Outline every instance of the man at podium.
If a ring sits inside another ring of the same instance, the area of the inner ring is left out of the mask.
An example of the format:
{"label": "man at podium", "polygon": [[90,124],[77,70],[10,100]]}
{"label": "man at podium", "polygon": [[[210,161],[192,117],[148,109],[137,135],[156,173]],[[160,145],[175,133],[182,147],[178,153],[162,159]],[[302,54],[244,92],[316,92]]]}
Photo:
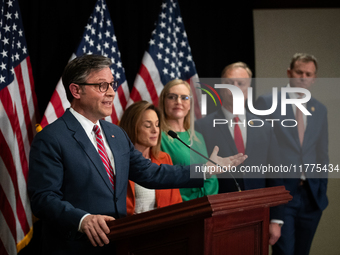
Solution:
{"label": "man at podium", "polygon": [[[199,187],[203,185],[203,173],[199,173],[197,178],[190,178],[190,167],[173,166],[164,164],[159,166],[144,158],[140,152],[136,150],[124,131],[120,128],[103,120],[107,116],[111,115],[117,83],[111,72],[111,60],[107,57],[95,55],[85,55],[76,58],[68,63],[63,73],[62,80],[71,107],[67,109],[64,115],[38,133],[34,139],[30,153],[28,187],[32,210],[35,216],[42,220],[42,254],[112,254],[115,250],[106,235],[110,232],[106,222],[126,216],[126,196],[128,179],[148,188],[166,188]],[[247,156],[240,155],[223,159],[217,156],[217,149],[210,157],[221,165],[239,165]]]}

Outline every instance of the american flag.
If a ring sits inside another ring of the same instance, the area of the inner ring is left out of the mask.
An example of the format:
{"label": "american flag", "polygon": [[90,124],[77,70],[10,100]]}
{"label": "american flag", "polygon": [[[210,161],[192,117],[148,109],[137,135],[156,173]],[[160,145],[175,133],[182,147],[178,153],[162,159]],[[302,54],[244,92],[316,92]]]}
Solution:
{"label": "american flag", "polygon": [[156,27],[152,33],[149,43],[149,48],[144,54],[140,68],[134,83],[128,105],[141,100],[145,100],[151,102],[157,106],[159,96],[164,86],[171,80],[178,78],[185,80],[191,85],[191,90],[195,100],[195,115],[197,119],[201,117],[199,102],[201,91],[194,87],[200,87],[198,81],[198,77],[185,30],[178,3],[176,0],[165,0],[162,4]]}
{"label": "american flag", "polygon": [[[120,54],[113,26],[105,0],[98,0],[85,28],[82,39],[75,53],[71,56],[70,60],[74,59],[77,56],[85,54],[99,54],[111,58],[112,63],[111,70],[119,85],[114,101],[112,115],[105,118],[108,121],[117,124],[127,104],[129,96],[129,89],[127,83],[123,66],[120,58]],[[41,127],[44,128],[47,124],[51,123],[61,116],[70,105],[67,99],[65,90],[62,83],[61,79],[60,79],[49,103],[46,109],[41,123]]]}
{"label": "american flag", "polygon": [[30,147],[34,134],[36,119],[37,102],[36,99],[31,65],[26,44],[18,1],[16,0],[0,0],[0,67],[0,254],[16,254],[30,241],[33,232],[32,225],[32,215],[26,187],[28,174],[28,159]]}

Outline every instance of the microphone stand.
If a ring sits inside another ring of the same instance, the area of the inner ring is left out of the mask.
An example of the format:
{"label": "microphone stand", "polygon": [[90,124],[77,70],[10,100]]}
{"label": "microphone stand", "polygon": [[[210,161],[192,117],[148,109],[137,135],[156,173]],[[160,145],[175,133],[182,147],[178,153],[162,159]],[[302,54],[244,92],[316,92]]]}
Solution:
{"label": "microphone stand", "polygon": [[[221,166],[209,158],[205,156],[188,145],[178,137],[177,133],[171,130],[169,130],[167,134],[173,138],[178,140],[188,148],[204,158],[209,161],[215,165],[216,165],[221,168],[222,168]],[[233,179],[236,186],[239,192],[241,192],[241,189],[238,183],[233,175],[229,172],[228,172]]]}

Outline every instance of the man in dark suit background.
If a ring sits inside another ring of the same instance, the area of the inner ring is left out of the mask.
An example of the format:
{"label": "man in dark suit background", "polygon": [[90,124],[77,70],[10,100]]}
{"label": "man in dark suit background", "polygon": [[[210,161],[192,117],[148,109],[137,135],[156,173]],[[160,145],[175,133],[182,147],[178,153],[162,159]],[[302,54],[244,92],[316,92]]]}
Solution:
{"label": "man in dark suit background", "polygon": [[[241,168],[251,168],[265,166],[280,166],[280,158],[276,139],[273,130],[268,123],[264,122],[263,127],[250,127],[260,125],[251,120],[260,119],[247,111],[244,115],[233,115],[233,97],[231,91],[226,88],[220,88],[219,93],[222,99],[222,105],[219,110],[197,121],[195,127],[204,137],[208,152],[210,154],[216,144],[219,148],[219,155],[223,157],[236,154],[238,152],[246,153],[248,157],[241,166],[237,167],[237,173],[233,173],[242,190],[247,190],[284,185],[279,173],[270,177],[261,173],[241,173]],[[252,73],[248,66],[242,62],[236,62],[225,67],[222,73],[222,83],[233,85],[240,89],[244,97],[243,108],[247,99],[248,92],[251,82]],[[283,214],[283,206],[271,207],[270,216],[271,221],[269,231],[270,237],[269,242],[272,246],[280,236]],[[218,176],[219,184],[219,193],[223,193],[237,191],[234,181],[227,172]],[[213,128],[213,123],[214,119],[227,120],[228,124],[217,124]]]}
{"label": "man in dark suit background", "polygon": [[[199,187],[203,185],[203,174],[199,174],[199,179],[190,178],[190,166],[186,167],[163,165],[159,166],[144,158],[140,152],[135,149],[125,132],[120,128],[103,120],[106,116],[111,115],[113,102],[117,85],[110,70],[111,62],[109,58],[93,55],[84,55],[73,60],[66,66],[62,78],[68,99],[71,103],[71,108],[66,111],[64,115],[38,133],[31,146],[28,186],[32,210],[35,216],[42,220],[42,244],[43,254],[111,254],[116,251],[105,235],[110,232],[106,222],[126,216],[126,196],[128,179],[148,188],[168,188]],[[237,164],[241,163],[246,157],[239,155],[233,158],[222,159],[217,156],[217,149],[210,158],[222,165]]]}
{"label": "man in dark suit background", "polygon": [[[286,108],[286,116],[281,116],[281,92],[278,95],[278,108],[269,116],[264,116],[265,118],[278,120],[274,126],[275,133],[279,144],[281,157],[284,165],[289,165],[291,164],[299,170],[301,165],[303,169],[302,173],[298,172],[294,178],[284,178],[284,185],[293,197],[285,208],[285,215],[281,238],[273,248],[273,254],[309,254],[310,247],[323,210],[327,207],[328,201],[326,193],[327,189],[327,175],[324,171],[320,174],[315,171],[311,172],[312,164],[320,164],[321,168],[328,167],[329,162],[328,151],[328,131],[327,110],[325,106],[312,97],[304,106],[312,115],[305,116],[295,105],[288,105]],[[287,71],[287,75],[289,79],[288,87],[309,89],[316,77],[317,67],[317,62],[315,57],[311,55],[302,53],[297,53],[293,57]],[[255,104],[255,108],[259,110],[266,110],[270,108],[272,104],[272,95],[259,96]],[[295,119],[298,125],[294,127],[285,127],[279,124],[284,119]],[[296,99],[300,97],[300,93],[288,93],[289,99]]]}

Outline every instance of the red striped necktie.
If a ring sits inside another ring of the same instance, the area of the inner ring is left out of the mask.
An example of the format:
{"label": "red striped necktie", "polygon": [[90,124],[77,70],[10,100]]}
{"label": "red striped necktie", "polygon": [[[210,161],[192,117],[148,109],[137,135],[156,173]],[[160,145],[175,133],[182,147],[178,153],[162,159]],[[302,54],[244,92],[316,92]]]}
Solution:
{"label": "red striped necktie", "polygon": [[[234,139],[236,147],[238,151],[238,153],[243,153],[243,155],[245,154],[245,150],[244,143],[242,136],[241,130],[239,126],[239,124],[235,124],[234,129]],[[234,118],[234,122],[237,123],[239,122],[239,117],[237,116],[235,117]]]}
{"label": "red striped necktie", "polygon": [[97,144],[98,152],[105,167],[106,171],[108,175],[113,188],[114,188],[114,174],[113,169],[107,154],[106,149],[105,149],[102,135],[100,133],[100,129],[98,125],[94,125],[93,130],[96,136],[96,140]]}

